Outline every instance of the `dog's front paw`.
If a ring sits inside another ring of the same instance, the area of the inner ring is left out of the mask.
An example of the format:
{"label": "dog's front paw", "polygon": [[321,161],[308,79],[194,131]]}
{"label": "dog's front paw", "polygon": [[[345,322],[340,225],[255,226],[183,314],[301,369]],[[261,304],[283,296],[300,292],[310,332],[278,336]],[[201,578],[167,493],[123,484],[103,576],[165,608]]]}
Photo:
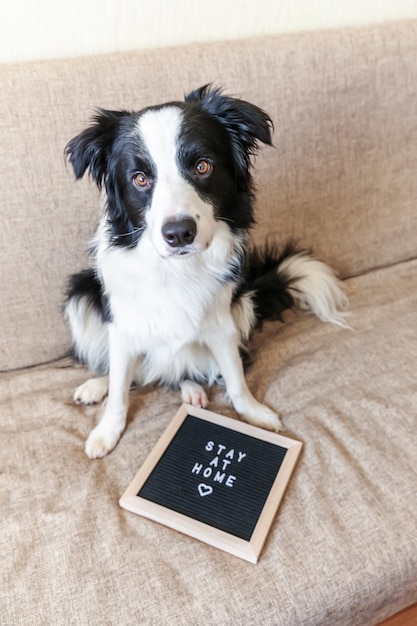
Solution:
{"label": "dog's front paw", "polygon": [[188,380],[184,380],[180,385],[181,389],[181,394],[183,402],[190,404],[197,407],[204,408],[208,405],[208,399],[205,391],[202,386],[197,383],[193,381]]}
{"label": "dog's front paw", "polygon": [[107,375],[102,377],[94,378],[88,380],[77,388],[74,393],[74,402],[77,404],[90,405],[99,403],[105,398],[108,392],[108,379]]}
{"label": "dog's front paw", "polygon": [[95,459],[104,457],[115,447],[120,437],[121,433],[122,432],[105,430],[99,424],[96,428],[92,430],[85,444],[85,452],[90,459]]}
{"label": "dog's front paw", "polygon": [[256,403],[256,405],[246,408],[241,414],[243,419],[252,425],[266,429],[275,432],[279,432],[283,427],[282,423],[278,415],[273,411],[261,403]]}

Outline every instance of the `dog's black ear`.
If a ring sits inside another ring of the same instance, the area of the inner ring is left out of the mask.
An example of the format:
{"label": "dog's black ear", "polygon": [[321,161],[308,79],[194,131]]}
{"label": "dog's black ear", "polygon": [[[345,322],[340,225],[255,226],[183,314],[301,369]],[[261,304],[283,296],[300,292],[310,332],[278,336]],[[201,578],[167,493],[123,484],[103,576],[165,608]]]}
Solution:
{"label": "dog's black ear", "polygon": [[201,110],[216,117],[227,130],[231,138],[234,151],[242,165],[247,168],[250,156],[256,154],[259,142],[272,146],[272,138],[273,122],[267,113],[260,108],[246,101],[224,95],[220,89],[206,85],[195,90],[185,97],[185,101],[199,103]]}
{"label": "dog's black ear", "polygon": [[108,158],[122,118],[131,115],[126,111],[112,111],[99,109],[93,119],[93,123],[86,129],[78,135],[69,141],[65,149],[65,155],[69,160],[72,166],[77,179],[81,178],[87,169],[99,188],[101,188],[107,169]]}

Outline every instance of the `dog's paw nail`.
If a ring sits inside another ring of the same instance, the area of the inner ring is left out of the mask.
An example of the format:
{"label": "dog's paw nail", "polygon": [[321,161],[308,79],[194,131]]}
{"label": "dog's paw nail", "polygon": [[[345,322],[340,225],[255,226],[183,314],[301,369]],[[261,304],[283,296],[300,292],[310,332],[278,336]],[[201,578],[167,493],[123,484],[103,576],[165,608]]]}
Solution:
{"label": "dog's paw nail", "polygon": [[203,393],[199,394],[195,394],[191,399],[191,403],[192,405],[197,407],[204,408],[207,406],[208,402],[207,396],[204,391]]}
{"label": "dog's paw nail", "polygon": [[282,423],[278,415],[271,411],[267,414],[266,414],[260,418],[261,422],[260,425],[264,428],[270,430],[274,432],[279,432],[283,427]]}
{"label": "dog's paw nail", "polygon": [[250,423],[261,428],[275,432],[278,432],[283,429],[282,423],[278,415],[273,411],[267,407],[261,404],[249,414],[245,414],[244,418]]}
{"label": "dog's paw nail", "polygon": [[105,377],[101,378],[90,379],[75,389],[73,399],[76,404],[85,405],[90,405],[97,404],[103,400],[107,394],[108,387],[107,378]]}
{"label": "dog's paw nail", "polygon": [[200,408],[205,408],[208,404],[208,399],[206,393],[203,388],[199,385],[195,383],[189,382],[183,384],[181,389],[182,393],[182,398],[183,402],[187,403]]}
{"label": "dog's paw nail", "polygon": [[274,422],[273,421],[271,430],[272,430],[275,432],[279,432],[283,429],[283,425],[279,417],[276,414]]}
{"label": "dog's paw nail", "polygon": [[188,403],[195,407],[204,408],[206,407],[208,403],[207,397],[204,393],[204,397],[203,395],[199,396],[194,396],[188,400]]}

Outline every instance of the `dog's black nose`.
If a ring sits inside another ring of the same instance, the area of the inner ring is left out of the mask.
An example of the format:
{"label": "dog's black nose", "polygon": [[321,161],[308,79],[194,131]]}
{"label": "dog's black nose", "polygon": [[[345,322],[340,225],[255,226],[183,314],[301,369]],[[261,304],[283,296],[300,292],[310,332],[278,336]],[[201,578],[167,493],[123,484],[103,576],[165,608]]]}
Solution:
{"label": "dog's black nose", "polygon": [[164,239],[171,247],[176,248],[185,246],[192,243],[194,241],[197,231],[197,224],[193,218],[180,218],[182,219],[169,221],[164,224],[162,228],[162,235]]}

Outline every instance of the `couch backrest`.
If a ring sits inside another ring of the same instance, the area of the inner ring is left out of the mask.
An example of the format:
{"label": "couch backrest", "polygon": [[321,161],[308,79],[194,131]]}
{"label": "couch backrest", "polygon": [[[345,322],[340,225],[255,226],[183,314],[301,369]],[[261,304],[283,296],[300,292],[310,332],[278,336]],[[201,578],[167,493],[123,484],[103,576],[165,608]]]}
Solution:
{"label": "couch backrest", "polygon": [[188,46],[179,48],[112,54],[107,56],[0,66],[0,223],[0,369],[22,367],[54,359],[69,350],[69,337],[60,313],[67,275],[87,264],[86,248],[98,218],[98,193],[88,181],[75,183],[70,168],[65,165],[63,154],[65,143],[84,127],[95,107],[138,109],[150,104],[181,98],[187,91],[209,82],[223,86],[228,93],[246,98],[267,110],[275,122],[274,148],[264,148],[256,160],[258,225],[253,238],[259,242],[270,232],[280,241],[293,236],[332,265],[344,276],[365,272],[377,266],[396,263],[416,255],[417,146],[417,22],[378,27],[283,36]]}

